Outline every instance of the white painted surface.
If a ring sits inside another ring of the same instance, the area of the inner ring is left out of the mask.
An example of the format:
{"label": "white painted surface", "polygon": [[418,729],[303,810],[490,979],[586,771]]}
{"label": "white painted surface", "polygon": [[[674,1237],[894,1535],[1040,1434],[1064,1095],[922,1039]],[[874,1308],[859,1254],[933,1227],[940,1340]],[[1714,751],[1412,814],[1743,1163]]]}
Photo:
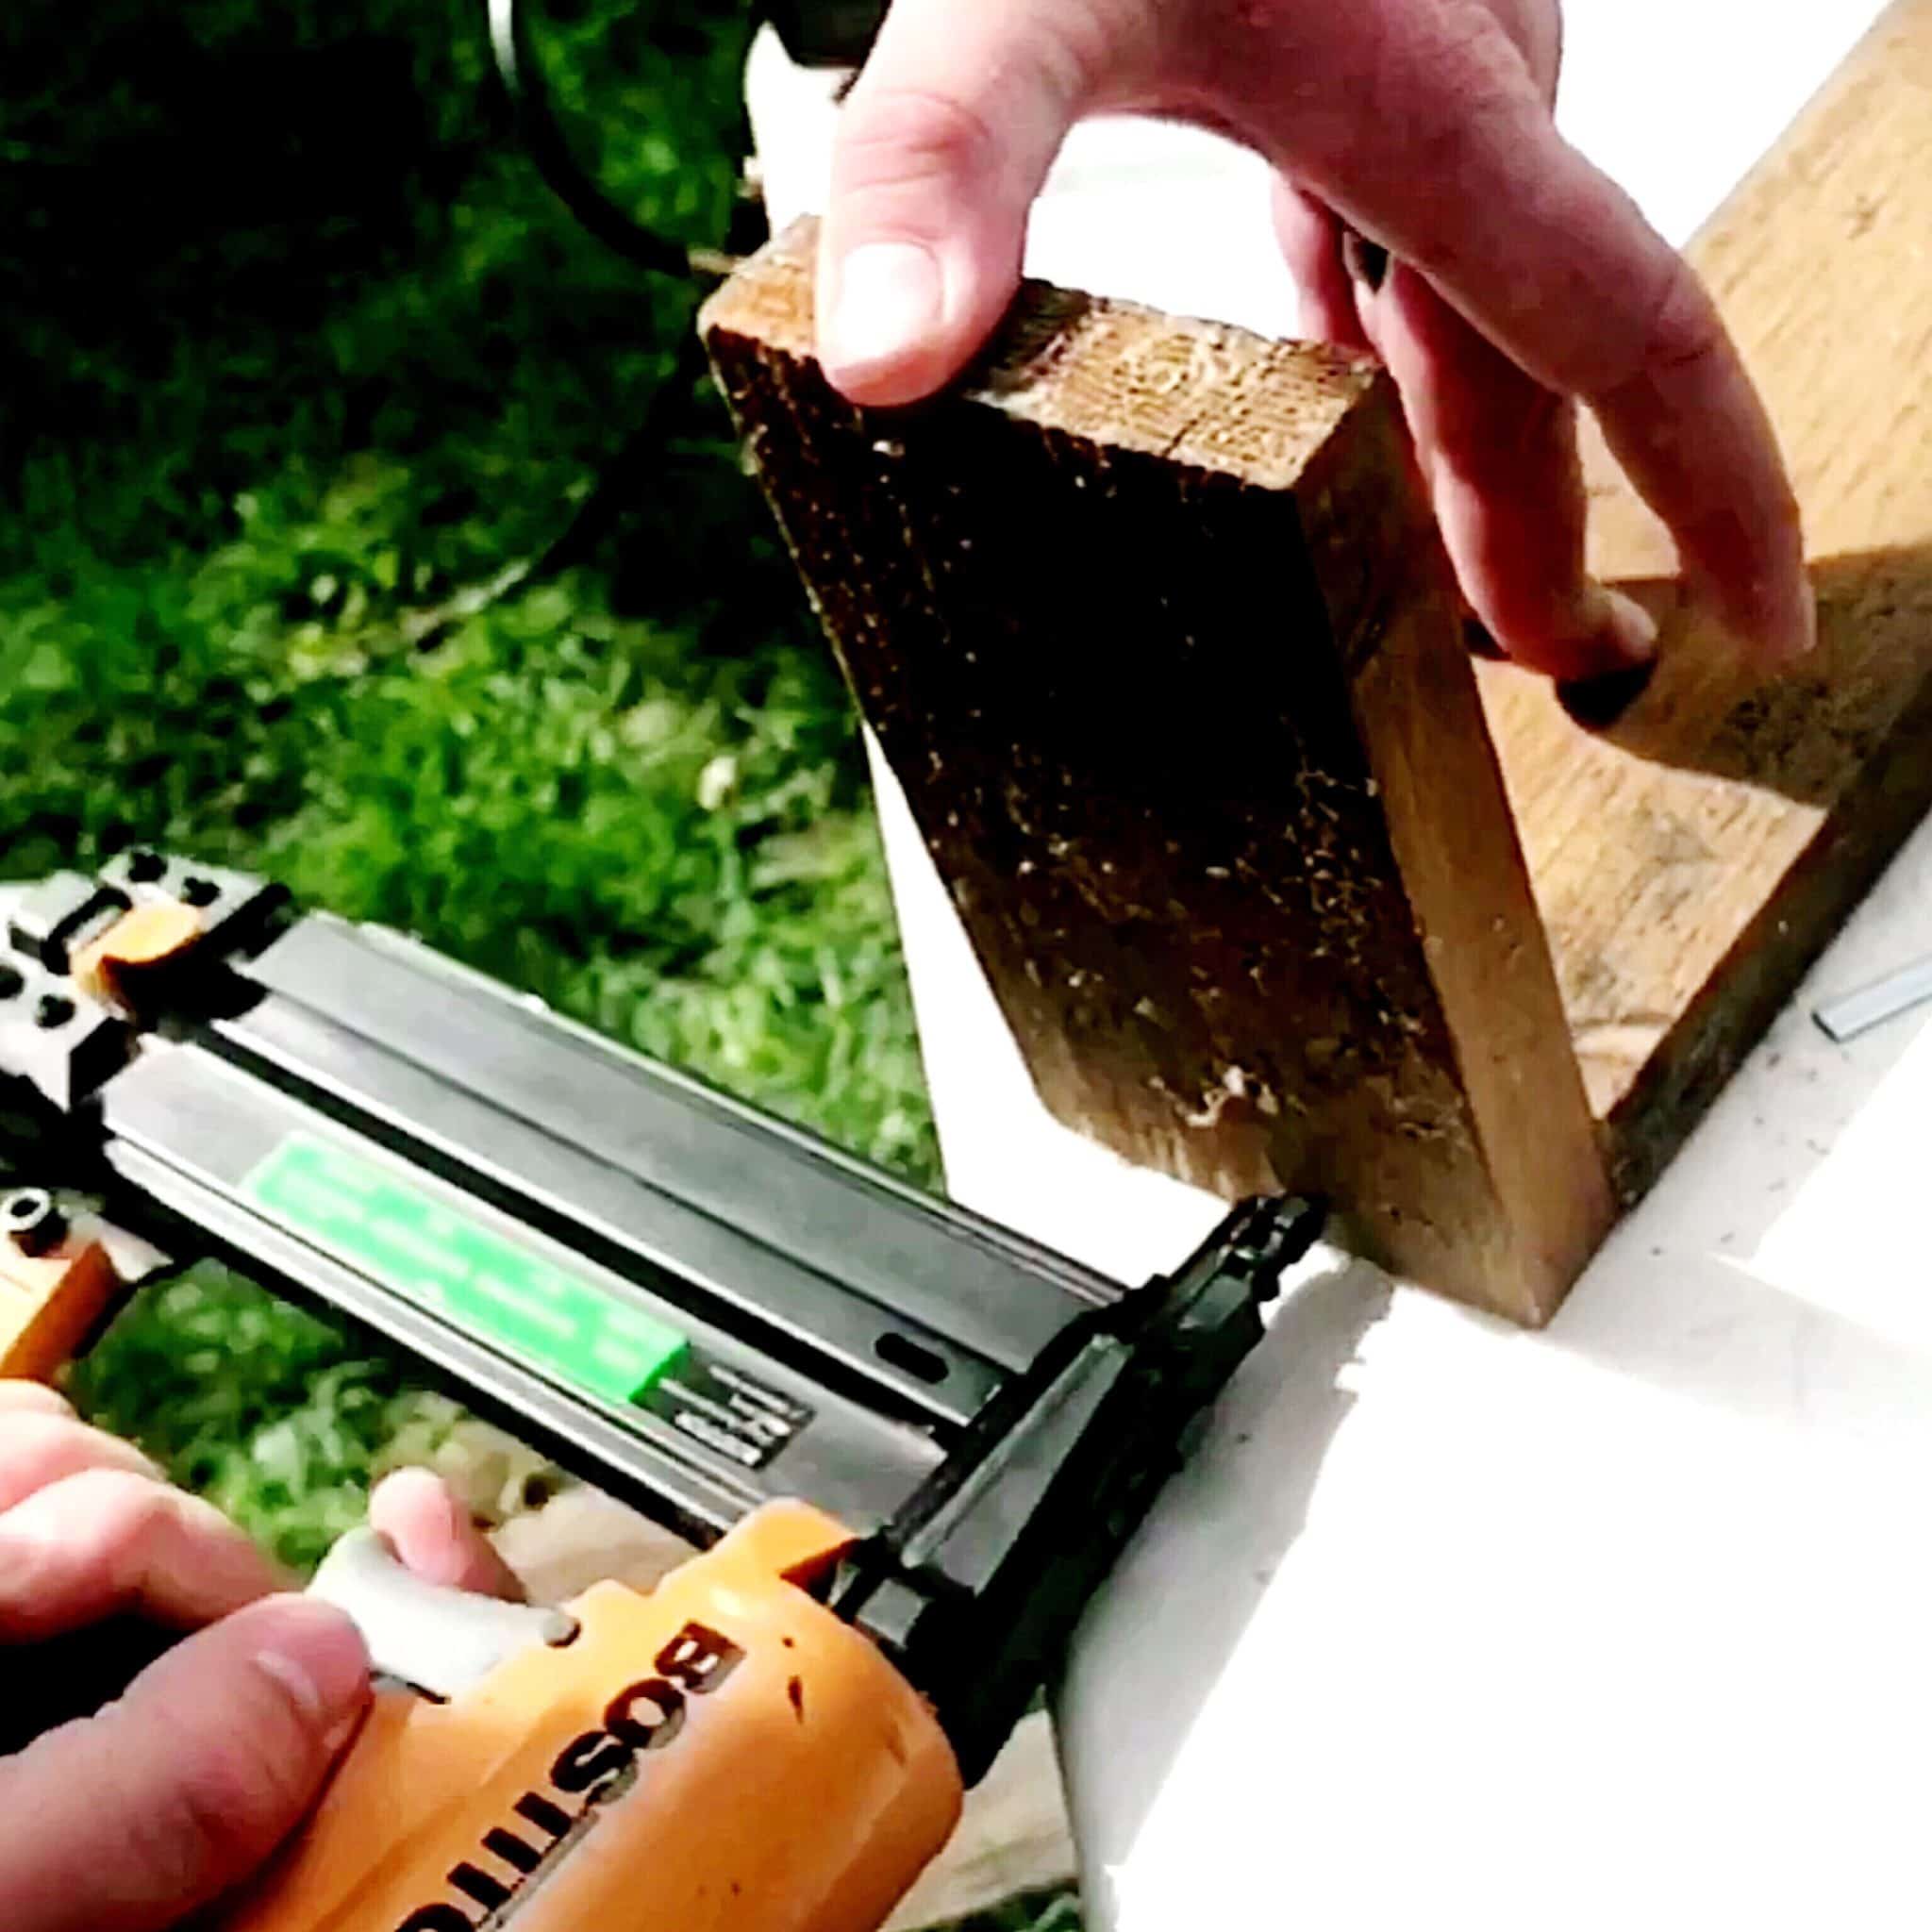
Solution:
{"label": "white painted surface", "polygon": [[[1531,1338],[1329,1258],[1288,1304],[1084,1629],[1058,1709],[1093,1924],[1144,1932],[1186,1925],[1355,1927],[1924,1926],[1932,1908],[1932,1267],[1922,1212],[1932,1192],[1932,1014],[1915,1014],[1842,1049],[1817,1033],[1808,1008],[1932,948],[1932,826],[1923,829],[1651,1198],[1618,1232],[1549,1332]],[[1563,123],[1674,240],[1687,239],[1879,12],[1878,0],[1756,6],[1738,0],[1574,0]],[[953,1191],[971,1205],[1131,1278],[1174,1260],[1215,1216],[1212,1203],[1126,1169],[1056,1127],[1039,1106],[893,788],[882,801]],[[1113,124],[1082,130],[1036,223],[1030,266],[1058,279],[1264,327],[1289,325],[1256,171],[1211,142]],[[817,205],[830,108],[767,44],[753,61],[751,101],[770,186],[782,212]],[[1191,177],[1160,187],[1138,171],[1172,163]]]}

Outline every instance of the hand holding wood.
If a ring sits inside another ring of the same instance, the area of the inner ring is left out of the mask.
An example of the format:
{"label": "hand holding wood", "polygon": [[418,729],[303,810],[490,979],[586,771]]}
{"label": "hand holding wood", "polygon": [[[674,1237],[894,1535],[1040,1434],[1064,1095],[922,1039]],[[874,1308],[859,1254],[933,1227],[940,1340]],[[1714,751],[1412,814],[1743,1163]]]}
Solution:
{"label": "hand holding wood", "polygon": [[1702,284],[1622,192],[1557,136],[1552,115],[1561,42],[1555,0],[898,0],[842,115],[820,263],[821,351],[830,376],[854,400],[883,405],[920,399],[957,374],[982,343],[1014,294],[1030,206],[1072,125],[1099,110],[1174,116],[1237,136],[1280,172],[1279,231],[1315,334],[1378,353],[1395,375],[1434,507],[1469,606],[1510,657],[1565,681],[1627,672],[1656,651],[1652,620],[1587,575],[1576,407],[1590,406],[1637,488],[1671,528],[1686,569],[1734,634],[1767,668],[1801,656],[1816,637],[1797,508],[1766,413]]}

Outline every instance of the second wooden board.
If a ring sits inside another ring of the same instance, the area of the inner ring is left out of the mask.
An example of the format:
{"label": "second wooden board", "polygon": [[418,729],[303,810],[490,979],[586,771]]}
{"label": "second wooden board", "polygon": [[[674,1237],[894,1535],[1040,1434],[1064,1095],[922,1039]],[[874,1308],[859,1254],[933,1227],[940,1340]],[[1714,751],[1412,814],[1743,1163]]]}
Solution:
{"label": "second wooden board", "polygon": [[1932,0],[1898,5],[1690,248],[1774,412],[1805,514],[1823,635],[1816,657],[1772,686],[1759,685],[1678,602],[1670,543],[1598,446],[1590,451],[1594,568],[1635,588],[1665,620],[1662,669],[1641,703],[1605,737],[1573,725],[1541,682],[1501,666],[1481,667],[1485,706],[1524,846],[1592,1108],[1607,1125],[1616,1184],[1627,1200],[1648,1187],[1932,795]]}

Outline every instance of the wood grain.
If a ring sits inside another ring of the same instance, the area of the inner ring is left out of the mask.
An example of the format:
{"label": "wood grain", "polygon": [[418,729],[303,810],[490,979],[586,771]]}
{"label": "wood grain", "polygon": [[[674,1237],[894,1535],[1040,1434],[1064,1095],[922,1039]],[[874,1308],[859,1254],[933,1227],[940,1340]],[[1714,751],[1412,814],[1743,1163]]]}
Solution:
{"label": "wood grain", "polygon": [[1594,568],[1627,581],[1665,620],[1664,666],[1642,702],[1602,740],[1572,726],[1541,684],[1504,667],[1482,667],[1483,697],[1524,838],[1593,1109],[1607,1121],[1619,1191],[1630,1199],[1647,1187],[1932,797],[1932,0],[1907,0],[1890,12],[1690,249],[1772,408],[1804,508],[1824,638],[1817,657],[1774,685],[1759,686],[1678,593],[1670,544],[1600,448],[1590,451]]}
{"label": "wood grain", "polygon": [[947,883],[1043,1099],[1058,1116],[1136,1159],[1224,1192],[1313,1187],[1335,1197],[1366,1252],[1437,1287],[1527,1322],[1546,1317],[1609,1221],[1609,1192],[1433,527],[1419,496],[1387,378],[1336,355],[1032,286],[973,382],[913,413],[860,412],[835,396],[813,361],[809,232],[768,248],[712,301],[704,322],[714,362],[822,617]]}

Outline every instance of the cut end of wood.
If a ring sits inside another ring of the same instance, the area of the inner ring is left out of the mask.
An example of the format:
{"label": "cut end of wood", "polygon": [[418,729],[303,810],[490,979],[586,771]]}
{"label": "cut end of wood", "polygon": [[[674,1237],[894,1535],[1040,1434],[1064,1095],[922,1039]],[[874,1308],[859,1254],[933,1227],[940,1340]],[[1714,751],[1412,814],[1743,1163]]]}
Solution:
{"label": "cut end of wood", "polygon": [[[1038,281],[1026,281],[990,346],[954,390],[954,396],[993,404],[1010,421],[1177,461],[1271,489],[1285,489],[1381,378],[1373,361],[1324,346],[1274,342],[1225,324],[1167,316],[1129,303],[1103,300]],[[818,224],[806,217],[752,258],[706,304],[698,325],[708,341],[731,335],[806,361],[815,358],[814,275]]]}

